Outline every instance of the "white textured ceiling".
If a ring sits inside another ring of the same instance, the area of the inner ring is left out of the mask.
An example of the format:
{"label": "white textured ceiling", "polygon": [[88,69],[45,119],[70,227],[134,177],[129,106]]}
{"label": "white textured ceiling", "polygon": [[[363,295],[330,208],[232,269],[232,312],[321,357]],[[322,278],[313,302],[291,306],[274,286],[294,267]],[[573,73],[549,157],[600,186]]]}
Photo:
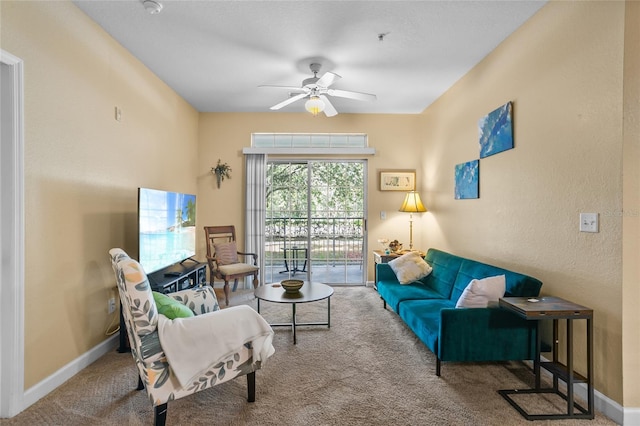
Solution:
{"label": "white textured ceiling", "polygon": [[[74,3],[200,112],[264,112],[290,95],[286,90],[258,88],[259,84],[299,86],[304,78],[312,77],[308,64],[319,60],[323,66],[320,73],[331,71],[343,76],[332,88],[377,94],[377,102],[367,102],[331,97],[332,104],[342,113],[420,113],[544,5],[545,1],[326,1],[282,1],[160,0],[164,7],[161,13],[152,15],[145,11],[141,0],[74,0]],[[284,112],[302,112],[304,102],[299,101],[280,110]],[[386,34],[382,42],[379,34]]]}

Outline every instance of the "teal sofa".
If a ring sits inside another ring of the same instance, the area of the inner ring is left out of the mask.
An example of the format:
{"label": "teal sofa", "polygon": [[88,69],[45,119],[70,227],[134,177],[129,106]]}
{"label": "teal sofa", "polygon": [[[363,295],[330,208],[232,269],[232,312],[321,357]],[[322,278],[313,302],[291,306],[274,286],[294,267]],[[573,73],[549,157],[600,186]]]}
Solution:
{"label": "teal sofa", "polygon": [[543,284],[535,278],[451,254],[435,249],[429,249],[425,259],[433,269],[427,277],[409,284],[400,284],[389,264],[376,264],[376,287],[385,308],[389,305],[415,334],[437,356],[436,375],[440,377],[442,361],[458,362],[505,361],[514,360],[530,360],[535,359],[536,321],[528,321],[507,310],[498,307],[476,308],[456,308],[456,303],[471,280],[505,274],[506,288],[505,297],[537,297]]}

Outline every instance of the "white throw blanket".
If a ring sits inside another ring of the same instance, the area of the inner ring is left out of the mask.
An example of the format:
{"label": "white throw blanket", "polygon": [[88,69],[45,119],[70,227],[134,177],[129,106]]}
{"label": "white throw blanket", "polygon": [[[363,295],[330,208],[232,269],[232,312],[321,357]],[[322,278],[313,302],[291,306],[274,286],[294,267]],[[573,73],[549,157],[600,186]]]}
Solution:
{"label": "white throw blanket", "polygon": [[250,307],[244,305],[232,307],[188,318],[169,319],[163,315],[159,314],[158,331],[160,342],[173,372],[182,386],[186,386],[212,366],[234,353],[239,351],[245,343],[251,342],[253,350],[253,363],[260,361],[263,365],[275,351],[272,344],[273,338],[273,330],[263,317]]}

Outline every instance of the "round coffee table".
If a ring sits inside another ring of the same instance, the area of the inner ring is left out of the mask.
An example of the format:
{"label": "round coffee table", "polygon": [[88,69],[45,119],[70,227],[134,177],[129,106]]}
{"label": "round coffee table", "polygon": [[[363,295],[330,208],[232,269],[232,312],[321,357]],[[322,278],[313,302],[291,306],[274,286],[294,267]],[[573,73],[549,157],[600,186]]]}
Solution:
{"label": "round coffee table", "polygon": [[[283,326],[292,327],[293,333],[293,343],[296,344],[296,326],[326,325],[330,329],[330,298],[333,294],[334,290],[329,286],[321,283],[313,283],[305,282],[297,293],[287,293],[279,283],[268,284],[258,287],[254,293],[257,300],[257,312],[260,313],[260,300],[276,303],[287,303],[292,305],[292,323],[285,323],[269,324],[273,327]],[[327,322],[299,323],[296,322],[296,305],[299,303],[306,303],[319,301],[327,299]]]}

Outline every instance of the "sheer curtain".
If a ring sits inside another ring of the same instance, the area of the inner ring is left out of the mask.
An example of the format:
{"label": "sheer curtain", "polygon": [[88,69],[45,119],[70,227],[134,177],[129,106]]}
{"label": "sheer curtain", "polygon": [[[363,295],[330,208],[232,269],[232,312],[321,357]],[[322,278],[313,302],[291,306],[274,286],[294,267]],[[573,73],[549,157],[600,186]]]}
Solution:
{"label": "sheer curtain", "polygon": [[[258,257],[258,265],[260,268],[260,285],[264,284],[264,269],[265,265],[264,256],[264,237],[265,231],[264,227],[266,215],[265,210],[266,176],[267,154],[245,154],[246,183],[247,187],[246,194],[245,242],[246,252],[257,253]],[[250,280],[245,280],[245,288],[251,288]]]}

